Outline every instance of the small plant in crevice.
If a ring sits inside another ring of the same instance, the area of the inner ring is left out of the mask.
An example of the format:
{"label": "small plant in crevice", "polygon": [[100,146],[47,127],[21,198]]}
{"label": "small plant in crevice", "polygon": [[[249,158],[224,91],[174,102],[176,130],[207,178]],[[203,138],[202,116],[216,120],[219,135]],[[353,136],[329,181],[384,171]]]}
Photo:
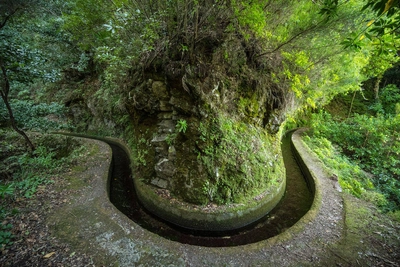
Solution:
{"label": "small plant in crevice", "polygon": [[138,150],[136,154],[136,160],[139,165],[147,166],[145,165],[147,165],[147,161],[146,161],[145,157],[148,153],[148,151],[144,150]]}
{"label": "small plant in crevice", "polygon": [[[146,157],[148,153],[148,150],[146,149],[141,149],[137,148],[136,151],[135,155],[135,160],[139,165],[146,166],[147,164]],[[147,140],[143,137],[141,137],[138,141],[138,146],[143,147],[143,146],[148,147],[150,146],[150,141]]]}
{"label": "small plant in crevice", "polygon": [[173,145],[175,142],[177,135],[176,133],[171,133],[167,135],[165,140],[169,146]]}
{"label": "small plant in crevice", "polygon": [[203,185],[202,189],[203,191],[203,192],[209,200],[210,201],[212,202],[214,200],[214,196],[216,192],[216,187],[211,183],[207,180]]}
{"label": "small plant in crevice", "polygon": [[185,120],[181,119],[177,122],[176,126],[176,130],[179,132],[185,133],[187,129],[188,125],[187,126],[187,121]]}

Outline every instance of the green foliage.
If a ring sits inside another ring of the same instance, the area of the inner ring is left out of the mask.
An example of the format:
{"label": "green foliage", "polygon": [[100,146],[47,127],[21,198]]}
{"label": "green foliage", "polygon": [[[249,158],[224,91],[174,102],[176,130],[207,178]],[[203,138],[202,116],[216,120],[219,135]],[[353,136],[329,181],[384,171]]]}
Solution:
{"label": "green foliage", "polygon": [[[15,107],[10,105],[12,108],[6,111],[5,106],[12,102],[13,98],[19,97],[22,99],[33,99],[43,94],[43,83],[56,82],[61,76],[61,69],[65,68],[75,60],[73,50],[64,35],[58,32],[59,26],[59,20],[55,19],[57,15],[61,15],[59,8],[62,4],[61,1],[54,1],[29,0],[25,1],[10,1],[13,3],[1,4],[0,15],[2,19],[0,29],[0,63],[2,72],[0,89],[2,98],[0,102],[0,123],[2,124],[10,118],[10,123],[17,132],[24,136],[32,151],[34,146],[27,136],[23,133],[21,123],[25,118],[30,125],[26,127],[35,130],[42,130],[41,128],[49,128],[48,122],[52,122],[50,118],[40,121],[29,119],[38,114],[31,114],[32,111],[40,112],[29,107],[29,112],[19,117],[19,121],[16,124],[12,115]],[[24,107],[30,104],[16,101],[12,104],[22,104]],[[56,128],[57,123],[53,123],[52,128]],[[18,118],[18,111],[15,112]],[[29,114],[34,116],[25,116]]]}
{"label": "green foliage", "polygon": [[0,198],[5,198],[6,195],[13,195],[14,193],[14,188],[15,190],[14,184],[0,184]]}
{"label": "green foliage", "polygon": [[378,99],[376,101],[370,108],[376,112],[378,114],[385,115],[388,117],[392,117],[398,115],[396,114],[400,114],[398,108],[399,103],[400,105],[400,90],[396,85],[390,84],[380,90],[380,94]]}
{"label": "green foliage", "polygon": [[47,147],[42,146],[38,146],[31,156],[31,154],[30,153],[26,153],[19,158],[19,162],[21,166],[22,166],[24,171],[38,170],[43,169],[51,169],[57,167],[57,162],[55,159],[55,152],[50,152]]}
{"label": "green foliage", "polygon": [[[138,140],[132,139],[130,143],[130,147],[132,148],[133,152],[133,164],[139,166],[146,166],[147,162],[146,158],[149,152],[148,148],[151,146],[150,140],[146,140],[143,136]],[[172,141],[169,141],[172,143],[176,136],[175,136]],[[145,134],[149,133],[148,132],[147,130]]]}
{"label": "green foliage", "polygon": [[238,105],[238,110],[239,114],[242,114],[250,120],[247,121],[252,122],[253,118],[254,119],[260,116],[260,105],[258,101],[257,97],[255,94],[250,98],[240,97],[240,98],[237,105]]}
{"label": "green foliage", "polygon": [[287,60],[284,63],[284,74],[290,82],[290,88],[295,94],[298,99],[306,99],[306,102],[315,108],[315,105],[311,97],[312,91],[309,91],[308,85],[311,83],[307,74],[309,72],[311,64],[309,61],[309,57],[304,51],[300,51],[291,53],[287,52],[282,52],[282,56]]}
{"label": "green foliage", "polygon": [[399,7],[400,7],[400,3],[398,1],[388,0],[368,0],[364,7],[364,9],[370,8],[379,15],[381,15],[387,12],[389,17],[390,16],[396,15],[396,12]]}
{"label": "green foliage", "polygon": [[[195,60],[205,61],[195,53],[204,54],[204,50],[209,51],[214,49],[224,38],[220,31],[226,34],[239,33],[248,47],[240,47],[234,48],[245,52],[246,58],[240,58],[232,56],[232,48],[223,49],[222,56],[233,66],[241,66],[237,68],[229,68],[237,78],[241,75],[241,69],[248,65],[255,64],[260,72],[265,71],[270,74],[269,68],[265,68],[264,58],[273,62],[283,60],[286,64],[284,70],[272,68],[282,87],[290,87],[297,97],[295,108],[307,106],[315,107],[328,101],[336,94],[358,89],[361,82],[373,72],[363,73],[360,70],[366,67],[371,58],[377,56],[370,51],[377,44],[368,43],[362,47],[361,51],[344,52],[340,43],[347,38],[360,40],[361,35],[349,36],[352,29],[356,32],[364,26],[365,16],[361,11],[363,3],[356,1],[297,1],[293,2],[275,1],[213,1],[152,1],[150,5],[144,1],[124,1],[74,0],[69,2],[68,7],[62,18],[63,28],[88,56],[92,58],[98,67],[101,85],[94,94],[96,105],[104,116],[111,117],[123,116],[131,100],[131,84],[140,81],[140,76],[145,69],[165,70],[165,63],[179,61],[191,65],[196,65]],[[284,58],[269,57],[275,53]],[[385,64],[377,64],[387,68]]]}
{"label": "green foliage", "polygon": [[[0,30],[0,57],[2,61],[1,65],[5,67],[8,72],[9,79],[13,90],[18,90],[14,83],[19,82],[27,85],[32,83],[39,79],[46,82],[53,82],[61,78],[61,69],[71,66],[72,62],[79,59],[79,54],[76,53],[76,49],[68,41],[68,34],[60,32],[62,21],[59,17],[63,4],[56,1],[36,1],[26,0],[24,4],[20,5],[17,12],[12,16]],[[0,9],[0,15],[6,15],[1,12],[8,12]]]}
{"label": "green foliage", "polygon": [[1,224],[0,225],[0,248],[3,248],[7,246],[8,245],[12,245],[13,242],[11,241],[13,237],[13,236],[10,230],[12,229],[12,225],[10,224],[5,224],[7,225]]}
{"label": "green foliage", "polygon": [[319,12],[320,14],[325,15],[328,19],[333,16],[337,16],[337,12],[338,6],[339,1],[337,0],[324,0],[323,3],[322,7]]}
{"label": "green foliage", "polygon": [[[64,129],[69,129],[70,125],[65,121],[65,117],[66,109],[61,105],[57,103],[49,103],[51,104],[43,103],[35,104],[31,101],[25,100],[18,100],[16,99],[11,101],[10,105],[12,106],[14,112],[14,116],[16,120],[18,127],[28,130],[44,131]],[[6,124],[8,120],[9,116],[4,103],[1,99],[0,102],[0,124]]]}
{"label": "green foliage", "polygon": [[151,6],[141,1],[135,2],[124,1],[74,0],[69,3],[69,9],[62,17],[64,30],[71,33],[71,39],[91,58],[98,68],[100,85],[92,96],[93,101],[98,108],[103,117],[114,119],[126,115],[125,109],[127,102],[128,88],[127,84],[131,82],[133,69],[137,66],[145,66],[145,62],[155,49],[155,41],[159,39],[162,26],[163,11],[155,12],[152,7],[162,4],[155,1]]}
{"label": "green foliage", "polygon": [[[375,117],[371,117],[364,115],[358,115],[341,121],[335,120],[328,113],[323,112],[313,115],[313,138],[327,138],[336,145],[361,168],[370,172],[374,175],[372,181],[379,192],[385,195],[388,204],[383,207],[387,210],[395,210],[400,208],[400,195],[398,189],[400,185],[400,144],[399,140],[400,134],[398,130],[400,127],[400,116],[392,116],[388,118],[381,116]],[[356,195],[360,195],[360,190],[351,190]],[[333,168],[342,169],[338,165]]]}
{"label": "green foliage", "polygon": [[346,156],[342,156],[337,149],[335,149],[331,142],[325,138],[314,135],[310,137],[306,135],[303,139],[310,148],[324,163],[329,169],[331,173],[337,175],[340,184],[342,189],[358,197],[361,197],[365,195],[367,191],[373,189],[374,187],[371,181],[367,176],[361,169],[360,167],[352,163]]}
{"label": "green foliage", "polygon": [[[12,155],[5,158],[4,161],[8,166],[15,166],[9,169],[5,168],[3,171],[7,172],[8,181],[0,184],[0,196],[14,196],[19,197],[23,196],[28,198],[32,197],[40,185],[47,184],[52,182],[51,177],[56,173],[64,168],[68,162],[70,163],[81,157],[83,153],[79,147],[77,147],[77,142],[71,140],[71,137],[53,136],[44,136],[36,140],[38,147],[33,153],[26,153],[20,154],[18,146],[7,147],[3,147],[5,144],[0,143],[0,151],[6,155]],[[18,142],[17,138],[13,137],[6,140],[12,143]]]}
{"label": "green foliage", "polygon": [[243,30],[246,29],[250,29],[250,31],[254,33],[258,36],[264,36],[266,27],[267,26],[266,21],[266,12],[264,11],[264,7],[265,3],[262,1],[254,1],[250,2],[242,1],[236,1],[236,0],[231,2],[234,9],[234,13],[238,20],[241,27],[244,28],[242,30],[245,35],[250,34]]}
{"label": "green foliage", "polygon": [[63,18],[64,22],[63,26],[64,30],[72,33],[71,38],[77,41],[83,51],[89,51],[94,47],[103,43],[105,39],[110,37],[113,29],[113,25],[108,25],[109,21],[108,20],[111,10],[111,3],[105,1],[91,0],[87,1],[79,0],[75,0],[71,1],[68,1],[68,9],[64,11]]}
{"label": "green foliage", "polygon": [[[361,11],[363,3],[356,1],[318,1],[318,5],[315,1],[297,1],[286,5],[280,3],[275,11],[284,14],[277,19],[275,13],[270,17],[269,26],[274,29],[268,39],[269,43],[277,47],[271,51],[279,50],[283,57],[284,69],[280,72],[275,70],[275,76],[280,83],[286,83],[296,95],[295,109],[307,107],[319,107],[330,101],[336,94],[358,90],[361,84],[371,74],[363,71],[371,64],[372,59],[378,55],[373,52],[375,44],[367,43],[361,47],[361,50],[344,50],[340,43],[347,38],[359,40],[361,35],[357,34],[353,36],[351,32],[363,28],[366,14]],[[384,70],[391,66],[391,61],[386,61],[382,58],[378,64]],[[377,73],[378,69],[371,66],[372,73]]]}
{"label": "green foliage", "polygon": [[185,133],[187,129],[187,125],[188,127],[186,120],[183,120],[181,119],[177,122],[176,126],[176,130],[179,132]]}
{"label": "green foliage", "polygon": [[214,196],[217,190],[217,189],[216,185],[212,184],[209,180],[206,180],[203,185],[202,190],[203,194],[211,201],[214,201]]}
{"label": "green foliage", "polygon": [[352,32],[353,37],[349,37],[342,43],[347,47],[354,48],[358,50],[367,45],[369,41],[374,47],[374,53],[378,56],[382,54],[396,56],[396,52],[400,41],[400,36],[398,32],[400,24],[400,6],[399,1],[385,0],[381,0],[377,1],[373,0],[369,0],[363,7],[361,11],[369,13],[368,23],[364,22],[365,26],[357,31],[356,30]]}
{"label": "green foliage", "polygon": [[368,79],[377,77],[378,79],[382,77],[385,72],[397,62],[399,61],[399,57],[395,54],[391,53],[388,53],[392,48],[379,45],[379,51],[375,50],[377,49],[375,42],[372,45],[366,53],[368,56],[368,62],[362,70],[362,72],[366,77]]}
{"label": "green foliage", "polygon": [[63,162],[62,160],[57,160],[55,157],[55,152],[50,152],[47,148],[39,145],[32,155],[29,153],[24,154],[18,158],[18,163],[20,167],[20,171],[14,175],[14,181],[10,185],[14,188],[16,193],[23,196],[27,198],[31,198],[34,194],[39,186],[43,184],[47,184],[52,182],[49,178],[50,174],[61,167]]}
{"label": "green foliage", "polygon": [[30,198],[36,193],[37,189],[40,185],[52,183],[53,182],[46,177],[34,176],[25,176],[23,180],[15,183],[15,186],[19,193],[20,194],[22,195],[26,198]]}

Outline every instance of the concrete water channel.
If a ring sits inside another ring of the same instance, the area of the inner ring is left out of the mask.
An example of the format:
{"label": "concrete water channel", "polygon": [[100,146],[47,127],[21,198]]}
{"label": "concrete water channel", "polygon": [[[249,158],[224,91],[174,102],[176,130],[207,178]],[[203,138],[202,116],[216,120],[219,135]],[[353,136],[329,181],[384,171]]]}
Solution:
{"label": "concrete water channel", "polygon": [[[305,183],[303,176],[292,179],[302,181],[301,185],[290,181],[290,176],[286,188],[291,191],[290,186],[294,186],[293,197],[288,192],[275,210],[261,220],[245,229],[232,233],[220,233],[213,236],[208,233],[193,233],[181,230],[158,220],[150,215],[134,202],[133,188],[126,187],[126,181],[119,181],[117,176],[109,175],[110,165],[113,170],[124,170],[118,164],[129,164],[129,159],[118,153],[113,154],[111,148],[103,142],[91,140],[99,149],[97,162],[102,161],[100,165],[88,165],[85,174],[91,177],[90,183],[79,191],[78,195],[71,196],[71,201],[60,210],[55,211],[49,220],[49,224],[55,236],[63,240],[79,251],[92,255],[94,262],[100,266],[284,266],[315,265],[324,255],[327,246],[341,239],[343,228],[343,200],[335,185],[319,162],[302,143],[300,130],[287,139],[292,140],[293,150],[299,157],[303,172],[311,178],[310,183]],[[300,175],[301,172],[288,170],[288,175]],[[284,141],[282,146],[291,146],[289,142]],[[129,177],[130,173],[123,173],[122,177]],[[280,208],[285,205],[289,206],[284,209]],[[297,204],[301,201],[308,204]],[[110,193],[110,185],[113,189]]]}
{"label": "concrete water channel", "polygon": [[264,240],[279,234],[293,225],[308,211],[311,206],[314,194],[314,183],[310,181],[311,177],[304,176],[292,150],[291,140],[292,132],[290,132],[282,139],[282,149],[286,170],[286,190],[285,194],[277,206],[270,212],[260,219],[242,228],[229,231],[196,231],[180,227],[161,219],[147,211],[140,203],[134,187],[133,179],[138,179],[138,177],[132,177],[129,158],[125,150],[117,143],[105,140],[110,146],[112,150],[113,156],[110,175],[110,200],[119,210],[135,222],[150,231],[170,240],[177,241],[181,243],[194,245],[214,247],[243,245]]}

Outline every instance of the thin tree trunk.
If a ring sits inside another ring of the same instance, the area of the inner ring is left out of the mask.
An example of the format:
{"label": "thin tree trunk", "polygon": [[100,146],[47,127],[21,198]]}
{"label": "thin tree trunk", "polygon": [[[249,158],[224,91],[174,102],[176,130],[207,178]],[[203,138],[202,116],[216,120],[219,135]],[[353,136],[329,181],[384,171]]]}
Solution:
{"label": "thin tree trunk", "polygon": [[377,75],[374,87],[375,99],[376,100],[380,99],[379,98],[380,83],[382,79],[382,75],[378,76]]}
{"label": "thin tree trunk", "polygon": [[185,0],[184,3],[185,7],[184,8],[184,12],[183,17],[184,15],[183,27],[185,43],[184,45],[188,45],[189,41],[188,30],[188,17],[189,13],[188,8],[189,8],[189,4],[188,0]]}
{"label": "thin tree trunk", "polygon": [[353,105],[356,94],[357,91],[355,91],[352,98],[351,104],[349,109],[348,116],[347,115],[348,119],[350,117]]}
{"label": "thin tree trunk", "polygon": [[196,43],[198,35],[198,29],[199,11],[199,3],[195,3],[195,8],[194,6],[195,11],[194,32],[192,44],[191,43],[190,56],[191,60],[194,60],[193,57]]}
{"label": "thin tree trunk", "polygon": [[31,150],[31,151],[35,151],[35,147],[29,138],[24,131],[20,130],[17,126],[13,113],[11,106],[8,100],[8,94],[10,90],[10,86],[8,78],[5,67],[1,66],[2,73],[3,75],[3,79],[4,83],[3,88],[0,92],[2,98],[5,104],[8,111],[12,128],[19,134],[24,138]]}

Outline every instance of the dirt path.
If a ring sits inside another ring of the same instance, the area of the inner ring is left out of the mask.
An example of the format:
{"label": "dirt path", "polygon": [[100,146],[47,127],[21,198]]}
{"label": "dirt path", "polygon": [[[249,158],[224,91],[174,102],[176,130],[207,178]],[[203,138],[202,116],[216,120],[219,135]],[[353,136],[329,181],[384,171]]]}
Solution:
{"label": "dirt path", "polygon": [[[118,211],[108,200],[106,188],[108,168],[111,152],[108,146],[98,141],[87,141],[98,146],[98,153],[85,162],[85,168],[77,168],[66,175],[64,180],[55,183],[50,190],[55,194],[39,194],[37,207],[31,205],[29,216],[35,213],[40,220],[25,220],[25,224],[36,223],[37,234],[32,236],[36,241],[31,243],[21,230],[21,241],[3,254],[0,262],[0,266],[227,266],[399,266],[400,258],[400,226],[381,214],[372,206],[337,190],[335,182],[326,175],[318,160],[309,154],[298,139],[297,148],[316,179],[318,191],[312,209],[295,225],[280,235],[258,243],[236,247],[211,248],[186,245],[164,239],[140,227]],[[25,258],[20,255],[16,251],[23,251]]]}

